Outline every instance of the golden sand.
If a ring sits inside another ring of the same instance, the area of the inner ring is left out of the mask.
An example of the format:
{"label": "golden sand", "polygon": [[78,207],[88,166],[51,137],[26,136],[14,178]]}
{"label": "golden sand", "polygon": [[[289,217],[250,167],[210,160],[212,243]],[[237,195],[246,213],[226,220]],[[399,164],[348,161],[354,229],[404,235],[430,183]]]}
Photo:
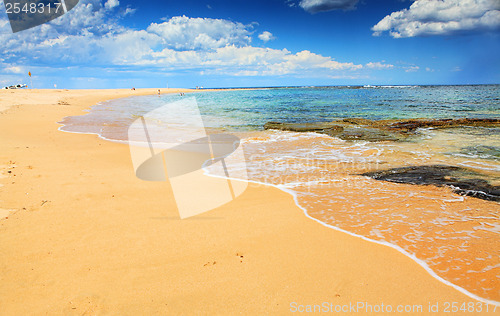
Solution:
{"label": "golden sand", "polygon": [[429,303],[438,305],[441,314],[447,302],[479,304],[485,312],[485,305],[438,281],[411,259],[393,249],[335,231],[307,218],[295,204],[291,196],[275,188],[252,185],[236,200],[210,212],[180,221],[168,183],[143,182],[134,176],[127,145],[103,141],[96,136],[59,132],[57,122],[66,116],[80,114],[98,101],[133,95],[156,93],[156,89],[144,90],[38,90],[0,91],[0,103],[4,109],[0,116],[0,162],[1,168],[0,208],[16,210],[0,222],[0,315],[62,315],[237,314],[289,313],[294,306],[328,303],[340,306],[356,305],[362,302],[375,306],[422,305],[422,314],[428,314]]}

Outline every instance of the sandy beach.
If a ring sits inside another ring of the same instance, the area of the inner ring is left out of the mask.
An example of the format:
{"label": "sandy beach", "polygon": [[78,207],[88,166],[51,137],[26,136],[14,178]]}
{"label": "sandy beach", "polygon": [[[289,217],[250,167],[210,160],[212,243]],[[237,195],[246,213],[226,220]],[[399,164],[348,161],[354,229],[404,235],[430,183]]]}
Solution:
{"label": "sandy beach", "polygon": [[[95,135],[62,133],[57,122],[67,116],[85,114],[84,110],[101,101],[135,95],[156,94],[158,89],[113,90],[0,90],[0,315],[61,315],[238,314],[284,314],[308,310],[313,304],[340,310],[346,314],[361,314],[390,306],[393,312],[407,310],[406,314],[449,314],[453,306],[474,306],[474,310],[494,314],[494,306],[480,302],[441,282],[410,258],[389,247],[369,242],[329,228],[307,217],[290,195],[273,187],[253,184],[234,201],[207,213],[184,220],[179,219],[169,183],[144,182],[134,176],[128,145],[104,141]],[[169,89],[172,94],[190,90]]]}

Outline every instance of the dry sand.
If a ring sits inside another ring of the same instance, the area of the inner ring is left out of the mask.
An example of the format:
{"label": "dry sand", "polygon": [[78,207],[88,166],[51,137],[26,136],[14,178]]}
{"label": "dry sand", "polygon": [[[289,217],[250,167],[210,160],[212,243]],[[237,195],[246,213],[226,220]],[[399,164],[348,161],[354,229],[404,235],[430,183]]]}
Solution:
{"label": "dry sand", "polygon": [[66,116],[84,114],[83,110],[99,101],[132,95],[157,93],[155,89],[143,90],[21,90],[0,92],[0,176],[0,208],[14,211],[0,222],[0,315],[57,315],[219,314],[289,314],[293,302],[303,305],[329,303],[343,305],[365,302],[374,306],[422,305],[422,315],[429,315],[428,305],[439,303],[439,311],[444,312],[445,302],[473,303],[485,310],[486,306],[435,279],[414,261],[393,249],[335,231],[307,218],[295,204],[291,196],[275,188],[251,185],[245,193],[229,204],[196,217],[180,221],[168,183],[144,182],[134,177],[128,146],[101,140],[97,136],[59,132],[57,122]]}

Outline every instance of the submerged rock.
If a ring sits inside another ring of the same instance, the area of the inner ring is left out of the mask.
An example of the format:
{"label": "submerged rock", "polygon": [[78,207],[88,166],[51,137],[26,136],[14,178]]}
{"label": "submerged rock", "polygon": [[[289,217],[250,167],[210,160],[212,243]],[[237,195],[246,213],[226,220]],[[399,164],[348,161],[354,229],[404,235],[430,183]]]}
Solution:
{"label": "submerged rock", "polygon": [[333,136],[343,131],[343,127],[329,122],[305,123],[287,123],[273,122],[269,122],[264,125],[264,129],[273,129],[286,131],[303,132],[315,132],[319,133],[326,134]]}
{"label": "submerged rock", "polygon": [[[264,129],[273,129],[298,132],[314,132],[331,136],[334,136],[344,140],[363,140],[372,142],[383,141],[398,141],[404,136],[396,133],[375,128],[362,126],[350,127],[352,125],[345,124],[350,122],[338,121],[332,122],[304,123],[289,123],[269,122],[264,125]],[[344,124],[343,126],[339,124]]]}
{"label": "submerged rock", "polygon": [[375,121],[367,119],[361,118],[346,118],[341,121],[344,122],[349,123],[355,125],[361,125],[372,126]]}
{"label": "submerged rock", "polygon": [[429,166],[416,166],[396,168],[380,171],[364,173],[363,175],[378,180],[400,183],[423,185],[448,186],[452,188],[454,192],[461,195],[470,196],[486,200],[500,202],[500,186],[496,186],[490,185],[488,181],[482,179],[483,175],[468,169],[459,167],[443,165],[431,165]]}
{"label": "submerged rock", "polygon": [[302,132],[320,131],[329,129],[342,130],[342,126],[336,125],[329,122],[302,123],[287,123],[273,122],[269,122],[264,125],[264,129],[274,129],[291,131]]}
{"label": "submerged rock", "polygon": [[402,139],[404,135],[399,135],[395,133],[391,133],[380,129],[372,128],[366,128],[363,127],[359,128],[346,128],[340,133],[335,136],[340,138],[344,140],[361,140],[373,142],[386,141],[398,141]]}
{"label": "submerged rock", "polygon": [[466,126],[500,127],[500,119],[439,119],[435,120],[427,119],[397,120],[372,120],[360,118],[345,118],[345,119],[328,122],[300,123],[291,123],[269,122],[264,125],[264,129],[273,129],[298,132],[314,132],[328,135],[338,137],[345,140],[363,140],[372,142],[385,141],[396,141],[407,140],[410,136],[415,135],[416,129],[428,127],[439,128],[446,128]]}
{"label": "submerged rock", "polygon": [[432,127],[437,128],[445,128],[466,126],[481,127],[500,127],[500,119],[481,118],[481,119],[466,118],[464,119],[447,119],[427,120],[423,119],[415,120],[405,120],[392,123],[387,126],[388,128],[395,129],[403,131],[413,131],[418,128]]}

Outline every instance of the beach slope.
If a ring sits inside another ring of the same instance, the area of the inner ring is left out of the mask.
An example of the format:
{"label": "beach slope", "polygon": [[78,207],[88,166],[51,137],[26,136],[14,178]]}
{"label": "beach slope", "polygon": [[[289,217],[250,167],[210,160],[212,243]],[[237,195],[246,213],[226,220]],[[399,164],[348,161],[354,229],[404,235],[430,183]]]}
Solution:
{"label": "beach slope", "polygon": [[0,209],[0,315],[93,315],[104,314],[127,315],[150,314],[283,314],[307,309],[309,305],[320,305],[323,309],[341,306],[346,313],[361,313],[390,305],[394,312],[400,305],[416,314],[429,314],[429,303],[444,315],[446,304],[472,302],[486,311],[485,305],[438,281],[414,261],[392,248],[368,242],[324,226],[306,217],[290,195],[275,188],[251,184],[245,193],[232,202],[210,212],[184,220],[179,219],[169,183],[145,182],[134,177],[128,146],[99,139],[96,135],[72,134],[58,131],[58,121],[67,116],[80,114],[97,102],[126,96],[155,93],[156,89],[142,90],[36,90],[0,91]]}

